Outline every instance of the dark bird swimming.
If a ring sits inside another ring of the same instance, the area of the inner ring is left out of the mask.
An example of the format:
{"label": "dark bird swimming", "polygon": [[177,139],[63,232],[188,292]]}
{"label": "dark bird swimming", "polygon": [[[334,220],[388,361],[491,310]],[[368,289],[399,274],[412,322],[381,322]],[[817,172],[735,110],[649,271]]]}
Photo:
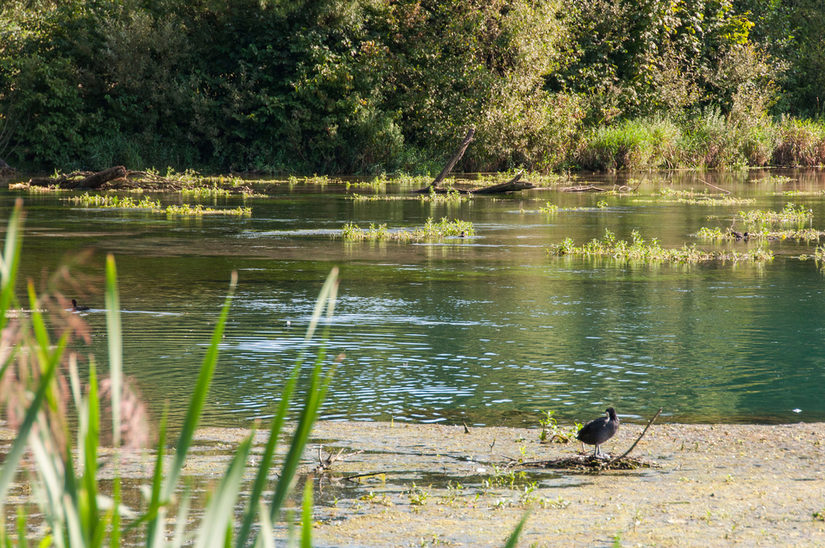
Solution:
{"label": "dark bird swimming", "polygon": [[597,458],[600,454],[599,446],[614,436],[619,426],[620,422],[613,406],[606,409],[606,416],[591,421],[584,425],[579,431],[577,435],[577,439],[588,445],[595,445],[593,456]]}
{"label": "dark bird swimming", "polygon": [[76,312],[81,311],[87,311],[91,309],[87,306],[78,305],[76,299],[72,299],[72,310]]}

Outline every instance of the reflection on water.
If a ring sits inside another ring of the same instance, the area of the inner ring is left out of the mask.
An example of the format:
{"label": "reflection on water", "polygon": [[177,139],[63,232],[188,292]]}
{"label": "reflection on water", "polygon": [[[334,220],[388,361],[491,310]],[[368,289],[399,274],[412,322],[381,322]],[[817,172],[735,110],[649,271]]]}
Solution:
{"label": "reflection on water", "polygon": [[[61,205],[59,196],[26,196],[28,214],[22,274],[38,280],[80,249],[92,248],[92,260],[78,268],[100,285],[103,259],[108,251],[117,255],[123,313],[126,368],[156,412],[168,404],[171,417],[182,416],[232,272],[238,269],[240,278],[209,403],[208,421],[222,426],[271,416],[291,366],[303,354],[314,355],[320,343],[303,339],[321,283],[332,266],[342,266],[340,297],[325,346],[330,358],[345,353],[322,413],[327,419],[467,422],[471,424],[536,424],[539,411],[552,409],[563,419],[585,420],[614,404],[624,419],[644,419],[661,406],[672,420],[692,422],[825,420],[821,387],[825,384],[823,276],[812,261],[798,261],[800,253],[812,254],[814,246],[785,241],[771,244],[778,258],[769,265],[637,266],[547,256],[543,247],[569,236],[578,242],[603,234],[606,227],[625,239],[633,229],[670,247],[695,242],[691,235],[701,226],[728,226],[740,206],[699,206],[613,195],[542,190],[509,197],[477,198],[459,205],[435,205],[414,201],[354,202],[328,185],[323,195],[284,188],[284,196],[250,201],[252,219],[169,219],[137,212],[78,209]],[[417,226],[428,217],[448,216],[474,221],[477,237],[421,245],[345,243],[330,236],[346,222]],[[822,172],[796,172],[788,184],[750,182],[735,174],[702,174],[702,179],[757,201],[752,207],[779,209],[790,200],[814,209],[814,227],[825,228]],[[99,290],[80,299],[93,308],[83,316],[93,328],[92,345],[80,350],[104,358],[106,348],[102,298]],[[638,193],[649,196],[664,184],[699,190],[705,187],[697,176],[681,174],[682,180],[646,178]],[[545,215],[538,211],[547,201],[581,210]],[[3,209],[8,213],[14,196],[2,194]],[[593,208],[597,200],[608,201],[608,208]],[[755,243],[719,244],[743,248]]]}

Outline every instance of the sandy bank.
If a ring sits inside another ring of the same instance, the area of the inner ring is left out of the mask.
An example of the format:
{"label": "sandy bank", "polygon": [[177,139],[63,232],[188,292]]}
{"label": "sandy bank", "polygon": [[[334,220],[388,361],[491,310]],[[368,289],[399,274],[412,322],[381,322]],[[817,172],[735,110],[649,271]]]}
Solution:
{"label": "sandy bank", "polygon": [[[521,538],[521,546],[586,546],[623,545],[693,546],[702,545],[825,546],[825,523],[819,513],[825,514],[825,424],[761,425],[697,425],[655,424],[632,454],[658,463],[656,468],[594,474],[527,469],[527,477],[499,470],[495,467],[509,459],[548,459],[578,451],[579,444],[539,444],[538,430],[505,428],[472,428],[468,435],[462,426],[416,425],[377,423],[318,423],[314,435],[328,450],[365,451],[333,464],[331,478],[324,479],[316,510],[315,542],[325,546],[414,546],[433,544],[473,546],[500,546],[528,507],[532,511]],[[616,437],[604,447],[611,452],[624,451],[640,433],[642,425],[623,425]],[[383,476],[362,477],[359,483],[339,479],[345,475],[383,472]]]}

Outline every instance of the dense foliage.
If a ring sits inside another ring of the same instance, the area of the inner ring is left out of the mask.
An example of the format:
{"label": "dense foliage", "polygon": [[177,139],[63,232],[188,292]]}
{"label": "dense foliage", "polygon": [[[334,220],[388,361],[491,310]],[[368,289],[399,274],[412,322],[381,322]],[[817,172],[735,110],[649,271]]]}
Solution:
{"label": "dense foliage", "polygon": [[[607,168],[682,165],[721,166],[736,164],[815,164],[825,162],[825,125],[788,119],[822,117],[825,82],[825,13],[819,0],[573,0],[257,0],[6,0],[0,8],[0,156],[11,164],[30,169],[98,168],[114,165],[284,172],[362,173],[388,171],[427,172],[439,165],[471,125],[478,133],[460,168],[467,170],[497,170],[517,166],[546,171],[563,167]],[[632,154],[639,139],[661,141],[653,126],[667,132],[667,145],[681,148],[678,155],[657,145],[641,163]]]}

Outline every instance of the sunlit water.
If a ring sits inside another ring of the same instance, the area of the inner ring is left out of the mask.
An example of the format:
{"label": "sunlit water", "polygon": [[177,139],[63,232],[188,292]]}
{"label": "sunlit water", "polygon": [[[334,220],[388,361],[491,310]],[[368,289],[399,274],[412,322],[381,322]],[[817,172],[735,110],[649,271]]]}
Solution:
{"label": "sunlit water", "polygon": [[[173,420],[182,416],[234,269],[240,275],[206,416],[210,424],[246,424],[272,415],[290,368],[304,351],[314,354],[320,341],[304,344],[304,334],[322,282],[333,266],[341,267],[339,299],[326,344],[329,357],[345,354],[321,414],[327,419],[465,422],[469,424],[536,424],[540,411],[554,410],[559,418],[585,420],[614,405],[624,419],[641,420],[663,407],[670,420],[688,422],[777,422],[825,420],[825,277],[813,261],[799,261],[799,254],[813,254],[814,245],[772,241],[777,260],[766,265],[641,266],[546,256],[546,246],[571,236],[578,244],[609,229],[626,239],[634,228],[668,247],[697,242],[693,235],[700,226],[728,226],[737,210],[754,207],[780,209],[789,201],[814,209],[814,227],[825,228],[825,178],[821,172],[800,172],[787,184],[747,182],[742,175],[686,174],[675,180],[646,176],[635,197],[545,190],[498,198],[478,197],[455,207],[409,201],[353,202],[341,186],[283,188],[281,195],[248,200],[253,218],[171,219],[138,211],[92,210],[67,205],[64,196],[24,195],[27,212],[22,274],[39,282],[83,249],[93,253],[72,271],[91,278],[92,291],[75,295],[93,309],[81,315],[92,327],[92,344],[75,343],[83,354],[92,353],[105,363],[106,343],[101,264],[109,251],[117,257],[123,322],[125,367],[156,414],[167,404]],[[474,222],[476,236],[429,244],[347,243],[333,237],[347,221],[412,228],[445,216]],[[706,189],[701,179],[757,201],[749,206],[702,206],[662,202],[649,197],[661,187]],[[546,202],[587,208],[550,215],[537,211]],[[1,197],[4,221],[17,194],[4,192]],[[755,243],[722,243],[742,249]],[[804,190],[802,195],[782,195],[787,190]],[[238,199],[218,203],[237,206]]]}

